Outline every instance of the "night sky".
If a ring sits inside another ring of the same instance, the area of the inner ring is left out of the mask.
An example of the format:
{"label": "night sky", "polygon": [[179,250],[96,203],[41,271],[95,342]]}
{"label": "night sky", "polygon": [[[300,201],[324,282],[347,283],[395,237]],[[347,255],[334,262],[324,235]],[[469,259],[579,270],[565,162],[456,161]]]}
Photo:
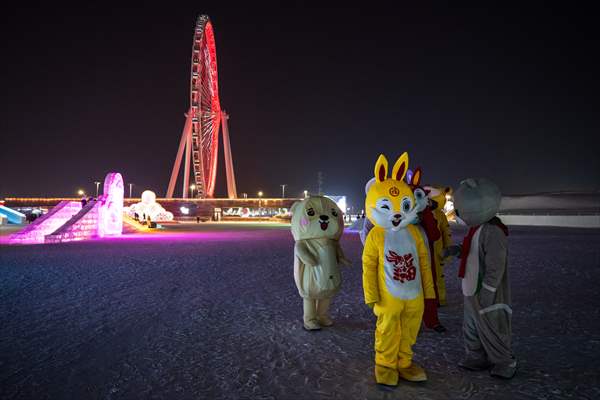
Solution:
{"label": "night sky", "polygon": [[[317,171],[323,171],[325,193],[349,195],[350,206],[362,204],[364,183],[371,178],[377,154],[384,152],[392,162],[404,151],[409,151],[411,167],[422,166],[425,182],[454,185],[467,176],[485,176],[497,182],[506,195],[559,190],[600,190],[600,177],[598,23],[594,12],[565,3],[552,9],[538,5],[515,8],[448,8],[444,6],[416,9],[366,2],[361,9],[257,6],[242,8],[234,3],[196,1],[186,6],[181,2],[163,2],[161,7],[113,8],[100,1],[96,6],[62,7],[54,2],[28,9],[2,9],[1,20],[0,196],[71,196],[81,187],[94,194],[94,183],[110,171],[122,172],[126,183],[135,182],[134,195],[151,188],[161,197],[165,193],[189,102],[189,78],[192,37],[197,14],[209,14],[215,29],[222,108],[230,114],[230,132],[238,191],[254,196],[260,188],[268,196],[281,196],[280,184],[287,183],[286,194],[297,197],[304,190],[317,191]],[[217,178],[217,196],[225,195],[224,168]]]}

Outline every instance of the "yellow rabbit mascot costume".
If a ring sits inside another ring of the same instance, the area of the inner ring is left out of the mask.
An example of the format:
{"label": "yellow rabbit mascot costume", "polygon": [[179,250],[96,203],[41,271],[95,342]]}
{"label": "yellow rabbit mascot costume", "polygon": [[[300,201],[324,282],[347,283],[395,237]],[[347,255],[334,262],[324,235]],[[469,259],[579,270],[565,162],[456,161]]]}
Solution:
{"label": "yellow rabbit mascot costume", "polygon": [[377,318],[375,337],[375,376],[378,384],[397,386],[399,376],[408,381],[425,381],[427,378],[424,370],[412,361],[412,346],[416,341],[424,310],[424,298],[436,299],[430,265],[428,250],[416,226],[412,224],[417,216],[417,208],[413,192],[403,180],[408,169],[408,155],[406,151],[396,162],[392,170],[392,176],[388,178],[388,162],[384,156],[380,155],[375,166],[375,180],[367,184],[365,208],[368,219],[375,225],[367,236],[362,258],[363,264],[363,282],[365,303],[372,307]]}

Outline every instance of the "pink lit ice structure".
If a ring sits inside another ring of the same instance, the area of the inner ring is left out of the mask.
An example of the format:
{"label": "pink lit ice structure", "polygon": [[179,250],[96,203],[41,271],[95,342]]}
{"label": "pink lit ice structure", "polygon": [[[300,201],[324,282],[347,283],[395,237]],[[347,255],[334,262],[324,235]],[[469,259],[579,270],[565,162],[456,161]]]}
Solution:
{"label": "pink lit ice structure", "polygon": [[105,179],[103,195],[95,201],[89,201],[83,208],[81,202],[73,201],[62,201],[49,212],[36,220],[21,231],[11,236],[9,243],[33,244],[38,243],[57,243],[82,240],[108,236],[118,236],[122,234],[124,188],[122,176],[118,173],[108,173]]}
{"label": "pink lit ice structure", "polygon": [[97,233],[99,237],[112,236],[118,236],[122,234],[123,224],[123,214],[124,184],[121,174],[117,173],[109,173],[106,177],[104,183],[104,195],[99,199],[100,203]]}
{"label": "pink lit ice structure", "polygon": [[19,244],[25,244],[44,243],[45,236],[50,235],[62,226],[74,216],[78,214],[82,208],[81,202],[77,201],[62,201],[47,213],[41,216],[22,230],[12,235],[9,240],[9,243]]}

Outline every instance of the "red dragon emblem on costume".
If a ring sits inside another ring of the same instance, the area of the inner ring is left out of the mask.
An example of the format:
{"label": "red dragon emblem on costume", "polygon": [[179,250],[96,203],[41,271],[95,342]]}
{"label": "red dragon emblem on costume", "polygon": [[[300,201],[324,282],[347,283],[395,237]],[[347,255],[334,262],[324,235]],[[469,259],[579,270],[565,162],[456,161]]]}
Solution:
{"label": "red dragon emblem on costume", "polygon": [[393,279],[399,281],[403,283],[406,281],[413,281],[416,277],[416,268],[413,263],[414,259],[412,254],[410,253],[403,255],[399,255],[395,252],[390,250],[388,255],[386,257],[387,261],[394,264],[394,274]]}

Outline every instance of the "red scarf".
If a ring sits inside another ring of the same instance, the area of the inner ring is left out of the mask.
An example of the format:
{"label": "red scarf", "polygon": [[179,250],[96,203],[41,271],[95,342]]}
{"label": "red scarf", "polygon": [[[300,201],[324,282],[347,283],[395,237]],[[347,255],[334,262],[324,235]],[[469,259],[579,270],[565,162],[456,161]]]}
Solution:
{"label": "red scarf", "polygon": [[460,259],[461,257],[460,268],[459,266],[458,277],[460,278],[464,278],[466,269],[466,263],[470,249],[472,239],[475,233],[479,227],[479,225],[470,228],[466,236],[464,237],[462,245]]}
{"label": "red scarf", "polygon": [[420,222],[426,233],[427,238],[430,243],[438,240],[442,237],[438,227],[438,224],[430,207],[426,207],[421,213],[420,217],[422,218]]}

